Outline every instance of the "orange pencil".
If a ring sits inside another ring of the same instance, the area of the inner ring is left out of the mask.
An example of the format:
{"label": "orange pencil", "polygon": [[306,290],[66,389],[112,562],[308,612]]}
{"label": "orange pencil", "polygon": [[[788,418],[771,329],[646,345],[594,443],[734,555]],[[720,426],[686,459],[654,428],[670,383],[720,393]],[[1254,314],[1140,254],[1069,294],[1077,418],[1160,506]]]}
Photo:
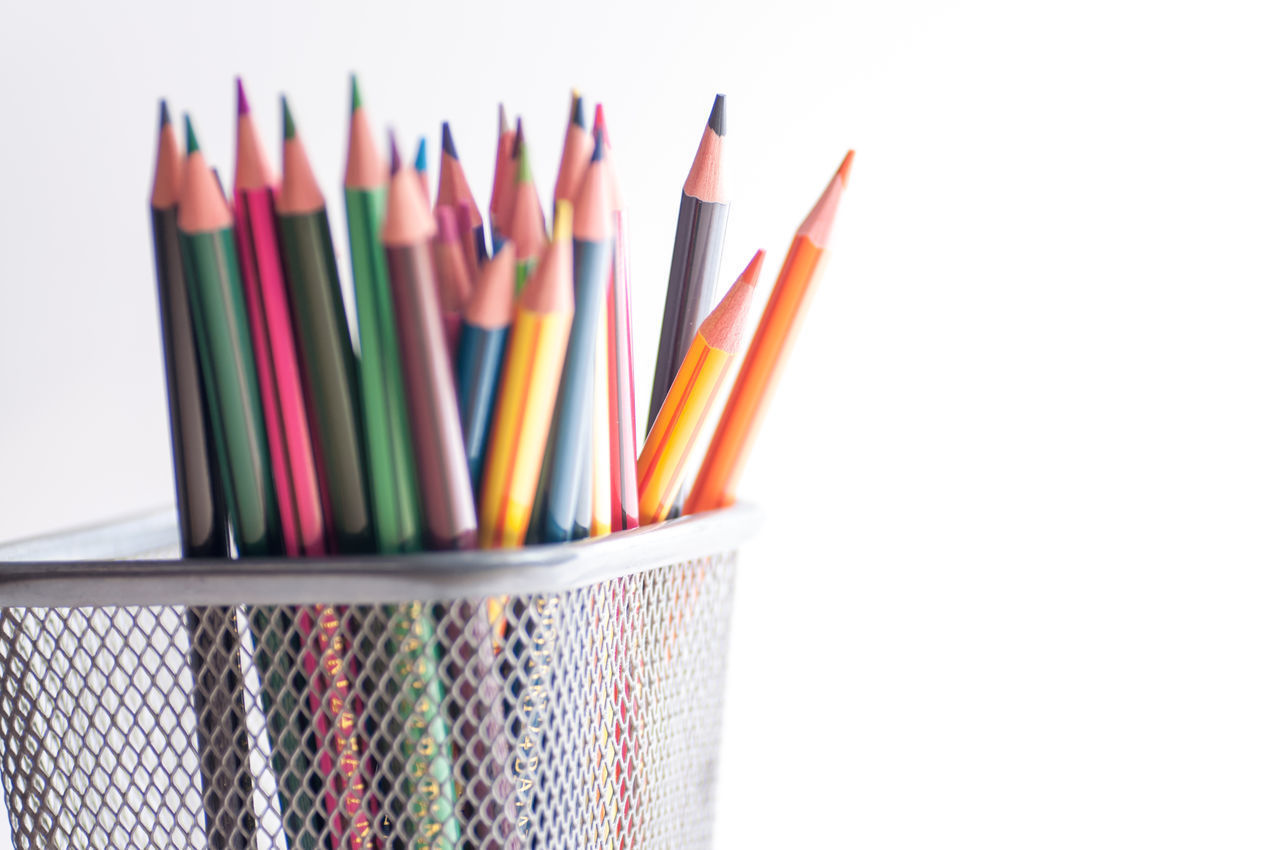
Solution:
{"label": "orange pencil", "polygon": [[825,259],[826,248],[837,210],[848,182],[854,151],[849,151],[821,197],[796,233],[720,418],[686,503],[686,513],[703,512],[732,504],[742,469],[797,333]]}
{"label": "orange pencil", "polygon": [[637,467],[640,504],[640,523],[644,525],[665,521],[679,492],[693,447],[707,423],[707,418],[740,346],[742,333],[764,252],[758,250],[747,267],[720,303],[701,324],[660,409],[643,448]]}

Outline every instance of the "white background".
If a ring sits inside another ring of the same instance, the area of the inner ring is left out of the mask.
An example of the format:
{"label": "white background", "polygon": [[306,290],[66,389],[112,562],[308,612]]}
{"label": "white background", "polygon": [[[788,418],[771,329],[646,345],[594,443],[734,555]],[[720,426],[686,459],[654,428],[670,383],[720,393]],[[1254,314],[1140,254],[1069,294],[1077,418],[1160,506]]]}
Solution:
{"label": "white background", "polygon": [[718,847],[1001,848],[1274,847],[1280,839],[1280,568],[1276,518],[1280,510],[1280,295],[1276,24],[1259,3],[883,3],[561,4],[453,3],[314,13],[262,3],[4,4],[0,27],[0,539],[160,506],[172,498],[147,211],[157,97],[194,112],[206,151],[230,176],[234,73],[243,73],[266,135],[278,139],[277,92],[288,91],[340,232],[347,71],[359,70],[371,114],[408,135],[427,129],[436,159],[439,119],[450,118],[474,189],[487,206],[497,99],[526,116],[539,189],[551,191],[570,85],[606,102],[634,222],[635,319],[643,384],[652,362],[679,192],[714,92],[727,92],[734,203],[723,271],[730,278],[759,246],[770,250],[764,276],[771,281],[792,233],[849,145],[860,151],[824,281],[742,489],[770,518],[742,558],[719,800]]}

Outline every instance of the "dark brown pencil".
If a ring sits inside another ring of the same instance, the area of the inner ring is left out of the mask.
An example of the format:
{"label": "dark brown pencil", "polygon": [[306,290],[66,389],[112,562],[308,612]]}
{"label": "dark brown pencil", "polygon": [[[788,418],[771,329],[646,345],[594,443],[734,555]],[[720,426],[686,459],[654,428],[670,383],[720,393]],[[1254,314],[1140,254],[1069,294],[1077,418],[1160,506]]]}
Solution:
{"label": "dark brown pencil", "polygon": [[723,141],[725,133],[724,95],[717,95],[682,194],[646,430],[651,429],[700,324],[711,309],[727,225],[729,206],[722,166]]}
{"label": "dark brown pencil", "polygon": [[[162,100],[158,150],[151,206],[161,332],[163,345],[181,550],[185,558],[227,558],[229,553],[226,509],[218,478],[212,428],[201,389],[200,367],[178,238],[177,215],[184,161],[166,105]],[[212,848],[246,847],[253,830],[252,814],[242,788],[249,775],[247,726],[243,700],[243,682],[238,657],[239,636],[233,609],[224,607],[190,607],[185,615],[191,643],[190,662],[195,680],[194,703],[206,833]]]}

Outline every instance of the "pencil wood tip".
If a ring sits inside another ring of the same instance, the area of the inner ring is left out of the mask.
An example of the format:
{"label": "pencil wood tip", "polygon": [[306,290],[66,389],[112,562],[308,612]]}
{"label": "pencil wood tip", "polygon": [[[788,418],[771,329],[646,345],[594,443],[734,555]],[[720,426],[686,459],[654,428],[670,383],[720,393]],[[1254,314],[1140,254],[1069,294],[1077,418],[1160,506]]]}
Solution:
{"label": "pencil wood tip", "polygon": [[574,90],[571,108],[571,119],[572,123],[586,130],[585,110],[584,97],[576,90]]}
{"label": "pencil wood tip", "polygon": [[508,132],[511,130],[504,104],[500,102],[498,105],[498,120],[499,136]]}
{"label": "pencil wood tip", "polygon": [[852,163],[856,152],[850,148],[845,155],[838,169],[837,173],[841,181],[842,185],[847,186]]}
{"label": "pencil wood tip", "polygon": [[725,96],[722,94],[717,94],[714,101],[712,110],[707,122],[707,126],[711,129],[719,136],[725,136]]}
{"label": "pencil wood tip", "polygon": [[765,255],[765,251],[760,248],[755,254],[742,274],[741,279],[746,285],[754,287],[758,280]]}

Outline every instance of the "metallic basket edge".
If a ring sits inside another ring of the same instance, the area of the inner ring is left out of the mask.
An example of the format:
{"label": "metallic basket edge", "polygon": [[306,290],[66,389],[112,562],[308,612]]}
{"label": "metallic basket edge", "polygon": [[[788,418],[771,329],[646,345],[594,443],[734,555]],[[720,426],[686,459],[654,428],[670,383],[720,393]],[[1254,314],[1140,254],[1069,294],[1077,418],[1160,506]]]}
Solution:
{"label": "metallic basket edge", "polygon": [[[728,508],[578,543],[498,551],[440,552],[370,558],[340,557],[323,560],[248,559],[200,562],[200,571],[193,574],[191,562],[176,560],[0,561],[0,606],[65,607],[104,605],[312,604],[340,598],[351,604],[377,604],[407,599],[472,597],[568,590],[659,566],[735,549],[760,526],[761,511],[747,502]],[[0,558],[12,551],[56,553],[56,538],[0,549]],[[132,521],[153,532],[142,551],[154,551],[155,532],[165,514]],[[117,526],[104,526],[91,532],[122,540]]]}

